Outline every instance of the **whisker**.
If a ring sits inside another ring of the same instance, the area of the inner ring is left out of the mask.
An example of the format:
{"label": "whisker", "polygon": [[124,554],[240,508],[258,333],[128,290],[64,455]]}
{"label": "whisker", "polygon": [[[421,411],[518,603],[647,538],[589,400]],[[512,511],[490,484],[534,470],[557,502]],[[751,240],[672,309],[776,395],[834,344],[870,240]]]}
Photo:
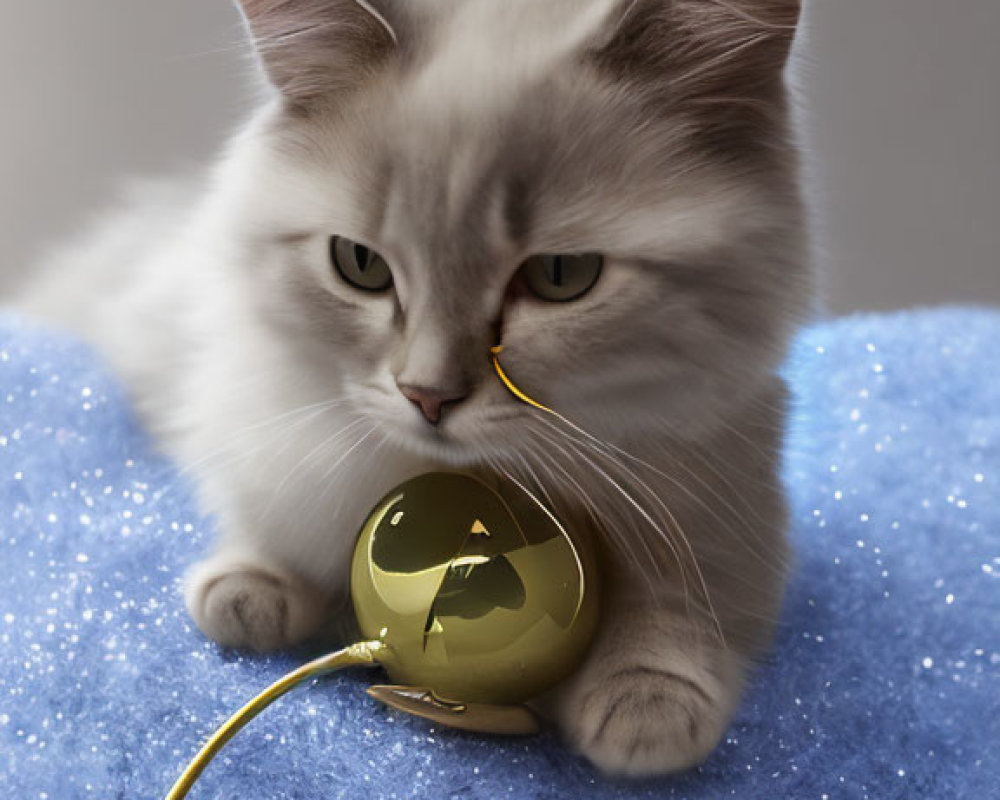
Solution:
{"label": "whisker", "polygon": [[[759,523],[765,526],[769,524],[759,513],[753,503],[746,498],[707,455],[693,448],[686,451],[694,457],[717,477],[733,495]],[[682,461],[678,461],[678,465],[700,483],[731,511],[736,515],[736,510],[702,478]],[[743,477],[763,487],[772,488],[771,484],[733,469]]]}
{"label": "whisker", "polygon": [[[329,467],[319,481],[324,487],[312,503],[313,511],[309,513],[311,518],[323,510],[323,502],[335,484],[332,479],[335,472],[372,434],[376,432],[377,426],[373,426],[364,434],[333,463]],[[383,433],[378,443],[363,456],[357,467],[371,460],[387,441],[387,436]],[[343,504],[342,500],[331,516],[336,516]]]}
{"label": "whisker", "polygon": [[[590,497],[590,493],[583,488],[567,469],[562,466],[552,455],[539,450],[538,457],[549,459],[554,467],[572,484],[573,496],[584,504],[585,509],[598,529],[615,538],[616,547],[629,559],[646,582],[651,595],[655,595],[655,589],[647,567],[639,559],[638,555],[628,545],[631,541],[622,537],[616,523],[627,522],[623,520],[615,520],[597,506]],[[663,573],[659,562],[643,536],[637,537],[646,552],[648,563],[654,565],[658,577],[663,578]],[[687,584],[683,568],[681,568],[682,587],[687,595]]]}
{"label": "whisker", "polygon": [[716,421],[719,426],[748,446],[759,455],[769,461],[778,458],[782,458],[783,452],[780,447],[769,447],[763,446],[755,442],[744,433],[724,419],[717,418]]}
{"label": "whisker", "polygon": [[[715,570],[725,575],[731,580],[737,581],[752,589],[758,588],[758,584],[754,581],[747,578],[743,572],[729,568],[731,558],[721,562],[713,559],[704,553],[696,559],[692,552],[692,560],[696,567],[701,563],[712,566]],[[611,460],[613,464],[624,471],[641,485],[656,502],[662,502],[659,498],[642,479],[607,453],[600,453],[606,458]],[[755,613],[741,607],[739,614],[746,616],[751,616],[772,622],[778,622],[775,618]],[[770,569],[776,569],[772,563],[763,560],[761,556],[751,549],[751,553],[759,559]],[[567,433],[559,431],[561,434],[569,439],[574,440]],[[646,464],[650,469],[659,472],[654,466]],[[787,567],[783,559],[778,559],[779,563]],[[755,532],[752,527],[748,530],[755,536]],[[580,446],[585,445],[585,442],[579,442]],[[626,455],[628,455],[625,451],[621,451]],[[679,531],[683,536],[683,530]]]}
{"label": "whisker", "polygon": [[[280,414],[237,429],[229,434],[224,444],[188,464],[180,471],[180,475],[187,475],[211,459],[230,448],[236,440],[254,432],[269,428],[283,422],[293,425],[301,424],[304,420],[299,417],[314,411],[307,419],[312,419],[326,411],[348,402],[348,398],[336,398],[298,407]],[[253,448],[253,452],[266,445],[265,441]]]}
{"label": "whisker", "polygon": [[319,453],[331,445],[344,434],[364,424],[364,420],[356,419],[338,430],[318,444],[293,466],[287,473],[271,493],[271,498],[262,515],[266,516],[279,496],[292,478],[296,474]]}
{"label": "whisker", "polygon": [[[655,502],[661,507],[687,551],[708,612],[713,622],[721,642],[725,647],[725,635],[711,599],[711,593],[690,542],[678,520],[658,495],[633,472],[616,460],[612,459],[613,464],[629,473]],[[682,578],[685,573],[684,562],[665,530],[655,522],[644,507],[604,470],[591,460],[586,459],[597,471],[603,477],[610,483],[659,535],[672,551],[681,570]],[[548,420],[544,420],[547,426],[564,437],[579,455],[585,457],[583,452],[569,435],[552,425]],[[600,441],[588,434],[588,438]],[[601,455],[608,456],[597,449]],[[556,446],[555,441],[548,439]]]}
{"label": "whisker", "polygon": [[[583,434],[587,440],[599,446],[604,452],[605,457],[614,462],[633,479],[641,483],[651,495],[661,502],[655,492],[647,486],[636,473],[613,456],[614,452],[642,466],[668,481],[709,514],[718,522],[738,541],[744,541],[742,533],[720,515],[718,511],[674,476],[623,449],[612,443],[602,441],[572,423],[568,423],[575,430]],[[785,565],[772,563],[753,547],[746,547],[747,551],[767,569],[782,576],[785,571]],[[748,525],[744,527],[745,532],[766,550],[766,545],[752,527]],[[742,519],[741,515],[721,498],[719,498],[738,518]],[[560,431],[549,419],[544,421],[553,430]],[[559,431],[570,439],[565,432]]]}
{"label": "whisker", "polygon": [[[690,615],[690,593],[685,562],[668,532],[656,522],[648,512],[624,487],[597,464],[587,457],[584,452],[574,447],[578,455],[603,479],[632,506],[669,549],[679,569],[685,601],[685,605]],[[706,585],[692,551],[691,556],[693,565],[701,583],[710,613],[714,616]],[[556,441],[542,433],[540,433],[551,445],[561,451],[567,458],[571,458],[570,454]],[[687,540],[672,513],[669,517],[683,540]],[[636,537],[643,543],[650,555],[651,561],[656,564],[655,556],[649,551],[645,535]]]}

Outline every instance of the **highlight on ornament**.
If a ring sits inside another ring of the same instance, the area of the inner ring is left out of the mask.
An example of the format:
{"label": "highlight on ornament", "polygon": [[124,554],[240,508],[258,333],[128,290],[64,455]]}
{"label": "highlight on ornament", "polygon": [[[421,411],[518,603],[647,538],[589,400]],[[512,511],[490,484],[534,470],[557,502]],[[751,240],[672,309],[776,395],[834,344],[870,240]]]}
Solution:
{"label": "highlight on ornament", "polygon": [[[253,718],[286,693],[306,681],[349,667],[384,667],[394,684],[370,687],[368,694],[391,707],[450,727],[493,734],[528,734],[537,731],[536,718],[524,703],[559,683],[573,671],[588,649],[597,624],[597,592],[594,560],[543,503],[513,477],[436,472],[415,477],[385,495],[364,523],[354,551],[351,572],[351,595],[363,640],[304,665],[273,684],[232,716],[205,744],[166,796],[166,800],[182,800],[218,752]],[[499,378],[521,401],[555,414],[520,391],[499,365],[500,348],[492,348],[491,357]]]}

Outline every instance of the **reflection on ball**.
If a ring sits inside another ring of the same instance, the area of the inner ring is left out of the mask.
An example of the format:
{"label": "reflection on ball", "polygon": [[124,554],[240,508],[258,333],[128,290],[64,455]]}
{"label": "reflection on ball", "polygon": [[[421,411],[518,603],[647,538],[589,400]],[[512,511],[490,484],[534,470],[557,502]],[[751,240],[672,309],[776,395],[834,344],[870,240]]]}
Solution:
{"label": "reflection on ball", "polygon": [[429,473],[410,480],[385,496],[363,526],[352,564],[352,596],[363,636],[387,645],[378,657],[395,682],[430,688],[438,697],[461,702],[500,704],[523,702],[558,683],[580,663],[598,621],[592,561],[569,537],[550,512],[521,487],[503,479],[493,487],[473,476],[449,473]]}

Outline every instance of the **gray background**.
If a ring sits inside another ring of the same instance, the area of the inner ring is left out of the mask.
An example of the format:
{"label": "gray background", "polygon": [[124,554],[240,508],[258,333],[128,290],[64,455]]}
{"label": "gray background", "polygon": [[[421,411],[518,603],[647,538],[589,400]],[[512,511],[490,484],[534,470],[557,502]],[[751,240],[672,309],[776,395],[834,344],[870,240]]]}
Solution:
{"label": "gray background", "polygon": [[[793,72],[798,87],[810,178],[807,186],[817,222],[817,248],[829,308],[834,312],[963,301],[1000,304],[1000,213],[996,199],[1000,185],[1000,0],[816,0],[810,5]],[[46,246],[76,229],[110,197],[120,176],[168,172],[208,158],[252,107],[251,68],[236,13],[227,0],[0,0],[0,95],[3,99],[0,153],[0,284],[15,270],[25,271]]]}

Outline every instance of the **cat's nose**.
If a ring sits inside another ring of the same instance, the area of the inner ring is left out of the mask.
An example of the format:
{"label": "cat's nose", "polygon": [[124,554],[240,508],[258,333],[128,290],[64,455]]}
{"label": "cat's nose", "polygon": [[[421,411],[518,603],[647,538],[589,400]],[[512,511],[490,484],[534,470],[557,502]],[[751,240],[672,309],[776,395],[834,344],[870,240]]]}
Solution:
{"label": "cat's nose", "polygon": [[443,406],[447,403],[456,403],[468,396],[466,391],[448,391],[428,387],[405,385],[399,385],[400,392],[408,399],[419,407],[424,416],[431,424],[436,425],[440,422]]}

